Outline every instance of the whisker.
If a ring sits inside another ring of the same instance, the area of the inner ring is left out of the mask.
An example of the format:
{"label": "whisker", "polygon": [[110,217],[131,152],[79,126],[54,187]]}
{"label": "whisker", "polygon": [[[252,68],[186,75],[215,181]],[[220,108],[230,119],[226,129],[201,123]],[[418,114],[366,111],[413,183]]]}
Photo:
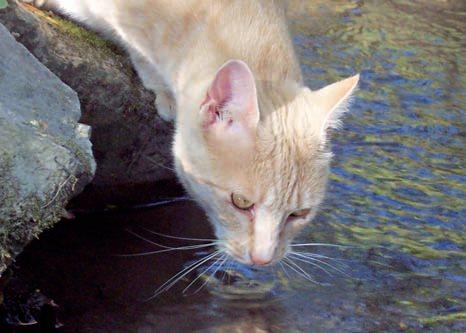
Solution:
{"label": "whisker", "polygon": [[342,259],[334,258],[322,255],[312,253],[296,251],[291,251],[289,252],[304,258],[309,259],[314,261],[318,258],[328,260],[333,263],[339,268],[343,270],[349,269],[351,270],[350,266],[344,262],[346,260]]}
{"label": "whisker", "polygon": [[284,266],[289,268],[300,276],[305,278],[307,281],[307,277],[297,270],[286,261],[284,260],[288,258],[283,258],[283,264]]}
{"label": "whisker", "polygon": [[228,284],[232,283],[231,282],[231,272],[234,271],[235,261],[236,260],[230,259],[230,263],[227,269],[226,270],[227,274],[228,272]]}
{"label": "whisker", "polygon": [[204,263],[221,253],[222,251],[218,250],[200,259],[189,266],[181,270],[155,290],[153,295],[145,300],[148,301],[153,299],[162,293],[170,289],[174,285],[181,279],[195,269]]}
{"label": "whisker", "polygon": [[[333,276],[328,270],[324,268],[319,265],[307,260],[301,258],[294,255],[293,257],[294,259],[302,262],[307,263],[320,269],[324,271],[327,275],[332,276]],[[293,255],[292,253],[289,255]]]}
{"label": "whisker", "polygon": [[291,244],[290,246],[294,247],[307,246],[323,246],[332,247],[345,248],[349,248],[352,246],[342,245],[335,244],[323,243],[303,243],[301,244]]}
{"label": "whisker", "polygon": [[114,256],[121,257],[131,257],[146,256],[155,254],[171,252],[178,251],[182,251],[211,247],[218,245],[216,243],[214,244],[205,244],[194,246],[188,246],[176,248],[165,249],[139,253],[125,254],[118,254]]}
{"label": "whisker", "polygon": [[173,239],[182,240],[202,241],[219,241],[216,239],[209,239],[197,238],[181,237],[169,235],[157,232],[154,231],[143,227],[140,228],[142,229],[152,234],[153,234],[164,237]]}
{"label": "whisker", "polygon": [[173,247],[163,245],[150,240],[132,231],[133,230],[126,229],[127,232],[134,236],[151,244],[165,249],[173,249]]}
{"label": "whisker", "polygon": [[157,243],[150,240],[130,230],[125,230],[129,233],[140,239],[141,239],[153,245],[163,248],[163,250],[158,250],[146,252],[130,254],[121,254],[115,256],[122,257],[128,257],[143,256],[155,254],[160,253],[170,252],[184,250],[189,250],[210,247],[215,246],[220,242],[216,241],[211,243],[205,244],[190,245],[178,247],[172,247]]}
{"label": "whisker", "polygon": [[173,172],[176,173],[176,171],[174,167],[168,166],[165,165],[156,161],[152,158],[148,156],[144,155],[142,156],[154,165],[158,167],[161,167],[165,169]]}
{"label": "whisker", "polygon": [[145,300],[148,301],[154,298],[165,290],[165,286],[166,287],[174,281],[177,281],[185,275],[184,273],[186,273],[194,266],[202,261],[203,262],[204,262],[213,257],[218,253],[214,252],[207,256],[203,257],[186,267],[177,272],[155,290],[153,295]]}
{"label": "whisker", "polygon": [[172,198],[164,199],[159,201],[140,204],[130,206],[130,207],[127,208],[133,210],[142,209],[154,208],[156,207],[163,206],[179,202],[186,201],[193,201],[193,199],[189,197],[175,197],[177,198]]}
{"label": "whisker", "polygon": [[226,259],[227,259],[227,255],[225,253],[223,256],[219,258],[216,262],[217,264],[220,260],[224,259],[223,260],[215,270],[209,275],[201,286],[196,290],[194,292],[192,295],[193,295],[200,291],[210,280],[217,272],[223,265]]}
{"label": "whisker", "polygon": [[281,261],[278,261],[278,263],[281,267],[288,279],[290,279],[290,277],[288,273],[285,268],[285,267]]}
{"label": "whisker", "polygon": [[291,251],[291,253],[306,255],[310,257],[320,258],[325,259],[331,260],[336,262],[347,267],[350,267],[344,262],[348,262],[351,261],[351,260],[339,258],[335,258],[319,254],[315,253],[306,252],[298,251]]}
{"label": "whisker", "polygon": [[218,263],[219,260],[224,257],[224,255],[219,258],[218,258],[203,271],[202,273],[198,274],[198,276],[189,283],[188,286],[183,289],[182,293],[185,294],[188,289],[202,276],[207,272],[213,267],[214,267],[216,263]]}
{"label": "whisker", "polygon": [[293,254],[296,256],[307,258],[306,259],[310,261],[307,261],[304,259],[300,260],[303,261],[310,263],[308,264],[313,264],[310,262],[311,261],[318,262],[329,267],[342,274],[348,277],[352,278],[349,274],[334,266],[322,260],[316,258],[308,257],[304,255],[297,253]]}
{"label": "whisker", "polygon": [[222,283],[225,279],[226,275],[228,271],[231,267],[232,266],[233,260],[229,259],[227,255],[227,260],[225,264],[225,267],[223,271],[224,271],[221,279]]}
{"label": "whisker", "polygon": [[[224,255],[219,258],[215,259],[214,263],[211,265],[203,272],[196,277],[196,280],[207,272],[221,260],[224,256]],[[188,288],[184,288],[186,289],[183,289],[182,293],[185,294],[185,290],[186,292]],[[195,294],[198,290],[195,290],[197,291],[193,293]],[[216,271],[215,269],[215,273],[218,269],[218,267]],[[215,257],[215,256],[211,258],[211,259]],[[217,253],[219,254],[222,252]]]}
{"label": "whisker", "polygon": [[[309,281],[319,285],[322,284],[316,281],[307,273],[298,265],[291,260],[290,258],[286,257],[285,256],[283,263],[294,271],[299,275]],[[297,267],[299,270],[299,271],[296,269]]]}

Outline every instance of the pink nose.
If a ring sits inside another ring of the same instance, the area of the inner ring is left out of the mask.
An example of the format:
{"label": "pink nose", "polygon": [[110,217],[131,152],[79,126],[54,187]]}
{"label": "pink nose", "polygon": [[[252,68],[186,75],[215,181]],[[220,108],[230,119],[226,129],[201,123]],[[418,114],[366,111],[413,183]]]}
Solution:
{"label": "pink nose", "polygon": [[258,256],[255,254],[250,254],[251,261],[255,264],[260,265],[265,265],[269,264],[272,260],[271,258],[266,258],[259,256]]}

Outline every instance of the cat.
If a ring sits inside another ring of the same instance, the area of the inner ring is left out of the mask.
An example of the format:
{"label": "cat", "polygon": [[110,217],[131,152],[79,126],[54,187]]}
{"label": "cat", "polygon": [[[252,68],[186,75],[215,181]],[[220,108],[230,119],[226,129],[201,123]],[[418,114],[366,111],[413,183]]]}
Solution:
{"label": "cat", "polygon": [[324,196],[331,157],[328,141],[329,130],[338,127],[341,115],[347,110],[348,102],[358,83],[359,74],[335,83],[313,92],[304,85],[302,75],[287,27],[283,6],[276,0],[108,0],[37,0],[36,4],[46,6],[116,40],[126,48],[144,85],[156,93],[156,106],[161,118],[175,121],[176,131],[173,144],[174,163],[178,177],[186,189],[204,209],[214,229],[220,250],[241,263],[252,265],[273,265],[286,256],[293,238],[313,219]]}

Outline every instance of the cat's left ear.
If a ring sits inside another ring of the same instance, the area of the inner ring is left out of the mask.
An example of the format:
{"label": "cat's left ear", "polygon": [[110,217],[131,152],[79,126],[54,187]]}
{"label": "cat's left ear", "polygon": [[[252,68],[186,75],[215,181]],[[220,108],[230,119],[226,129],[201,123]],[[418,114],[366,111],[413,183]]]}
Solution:
{"label": "cat's left ear", "polygon": [[359,74],[329,85],[319,90],[312,92],[313,95],[312,100],[313,104],[317,106],[323,118],[322,129],[324,132],[329,128],[337,128],[340,123],[339,119],[346,110],[352,93],[355,91],[359,81]]}
{"label": "cat's left ear", "polygon": [[217,137],[235,139],[253,133],[255,130],[259,121],[259,113],[256,88],[254,77],[247,64],[239,60],[230,60],[223,65],[217,72],[213,81],[207,91],[205,99],[202,103],[200,108],[202,125],[203,128],[210,133],[214,133]]}

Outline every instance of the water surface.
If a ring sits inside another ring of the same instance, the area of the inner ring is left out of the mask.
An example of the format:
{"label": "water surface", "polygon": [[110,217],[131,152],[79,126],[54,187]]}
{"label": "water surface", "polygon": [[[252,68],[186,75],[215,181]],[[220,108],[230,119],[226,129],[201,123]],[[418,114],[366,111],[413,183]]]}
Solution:
{"label": "water surface", "polygon": [[[224,287],[209,282],[200,292],[183,296],[182,291],[196,275],[191,275],[166,293],[148,302],[140,301],[152,295],[156,288],[200,254],[189,251],[134,258],[114,257],[118,253],[133,253],[156,249],[148,243],[127,232],[128,228],[154,241],[172,245],[185,243],[152,235],[140,227],[176,235],[206,238],[210,235],[204,216],[192,203],[184,202],[140,212],[86,216],[63,223],[29,246],[18,262],[17,278],[32,288],[37,288],[60,305],[59,318],[64,323],[63,332],[165,332],[172,331],[231,332],[398,332],[403,331],[466,332],[466,159],[465,155],[466,117],[466,62],[465,57],[466,3],[461,1],[307,1],[289,0],[291,27],[307,83],[313,90],[360,71],[361,78],[360,88],[342,129],[333,134],[333,148],[335,155],[327,198],[319,215],[303,235],[300,241],[343,244],[354,246],[346,249],[316,247],[311,251],[347,260],[340,266],[350,277],[330,269],[332,275],[302,262],[302,267],[323,284],[312,284],[289,269],[260,273],[238,268],[238,274],[245,274],[265,285],[267,292],[249,298],[226,297]],[[268,286],[270,274],[277,274],[274,286]]]}

